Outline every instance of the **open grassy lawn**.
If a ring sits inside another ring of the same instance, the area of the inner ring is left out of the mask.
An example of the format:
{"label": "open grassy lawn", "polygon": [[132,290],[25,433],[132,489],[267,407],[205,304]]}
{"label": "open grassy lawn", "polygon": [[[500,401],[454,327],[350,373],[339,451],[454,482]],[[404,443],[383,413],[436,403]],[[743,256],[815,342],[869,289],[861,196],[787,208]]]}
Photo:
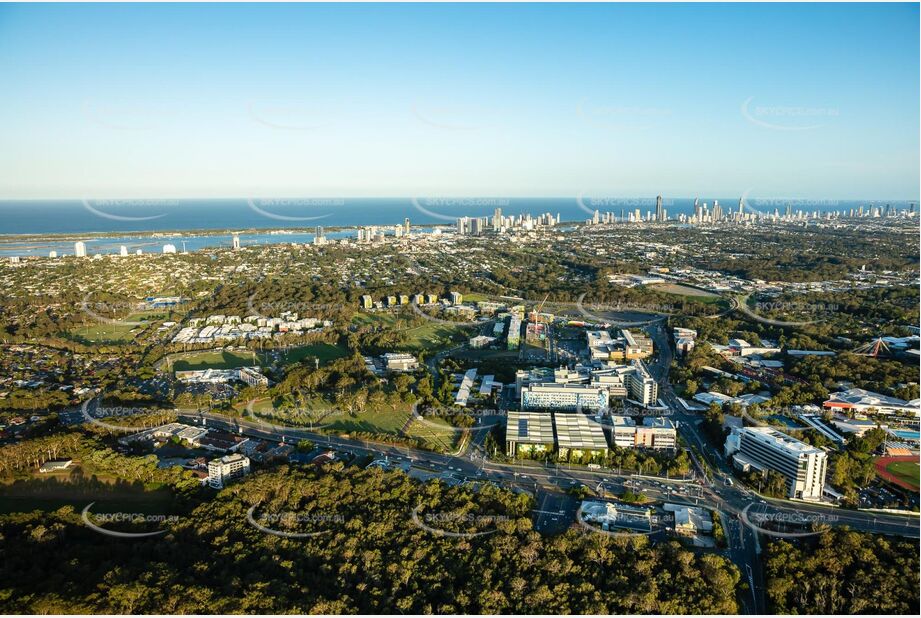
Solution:
{"label": "open grassy lawn", "polygon": [[470,331],[471,327],[456,326],[451,324],[445,324],[437,322],[428,322],[417,327],[405,331],[409,339],[406,345],[400,347],[405,351],[420,350],[431,350],[446,347],[451,345],[453,336],[458,333],[465,331]]}
{"label": "open grassy lawn", "polygon": [[413,420],[405,432],[410,436],[423,439],[432,448],[449,451],[453,450],[461,436],[462,432],[455,429],[443,418],[428,418],[421,420]]}
{"label": "open grassy lawn", "polygon": [[250,352],[221,350],[217,351],[186,355],[171,364],[174,371],[214,369],[229,369],[260,364],[259,356]]}
{"label": "open grassy lawn", "polygon": [[886,466],[886,470],[894,476],[917,489],[921,480],[921,467],[918,462],[906,461],[896,461]]}
{"label": "open grassy lawn", "polygon": [[29,512],[36,510],[53,510],[70,505],[78,512],[92,502],[96,503],[91,510],[95,513],[120,512],[159,514],[167,513],[173,504],[173,495],[167,487],[146,487],[139,483],[134,483],[106,474],[83,475],[82,469],[78,466],[65,471],[44,474],[36,472],[31,478],[0,485],[0,513]]}
{"label": "open grassy lawn", "polygon": [[284,349],[255,352],[239,350],[231,350],[211,351],[178,355],[173,357],[172,367],[174,371],[213,369],[230,369],[246,366],[258,365],[264,367],[277,363],[281,365],[295,363],[307,358],[315,357],[319,359],[321,364],[326,364],[332,360],[345,357],[349,354],[344,347],[325,343],[317,343],[312,345],[298,346]]}
{"label": "open grassy lawn", "polygon": [[332,360],[345,357],[349,354],[346,348],[336,345],[325,343],[318,343],[310,345],[294,347],[282,350],[261,352],[257,355],[262,361],[262,365],[268,365],[277,360],[283,365],[295,363],[309,357],[313,357],[318,358],[321,364],[325,364]]}
{"label": "open grassy lawn", "polygon": [[375,313],[363,312],[355,312],[352,317],[352,323],[360,325],[378,324],[391,325],[395,323],[397,318],[396,314],[387,312],[379,312]]}
{"label": "open grassy lawn", "polygon": [[111,322],[100,321],[71,331],[71,335],[77,339],[90,343],[123,343],[132,341],[155,321],[166,317],[165,313],[158,311],[148,311],[135,313]]}
{"label": "open grassy lawn", "polygon": [[[306,426],[311,423],[316,424],[318,430],[341,432],[366,432],[399,434],[410,415],[410,407],[407,403],[395,409],[386,405],[373,409],[366,409],[352,414],[340,409],[333,403],[321,397],[312,397],[299,404],[299,412],[288,412],[283,409],[285,402],[280,400],[262,399],[253,403],[252,411],[266,420],[280,424],[287,423]],[[271,412],[277,409],[283,410],[278,416],[272,417]]]}
{"label": "open grassy lawn", "polygon": [[336,409],[335,405],[319,397],[314,397],[303,402],[302,411],[286,420],[285,416],[273,418],[268,414],[283,402],[267,399],[259,400],[253,404],[252,411],[266,421],[278,424],[290,423],[305,426],[312,422],[318,432],[351,433],[363,432],[398,435],[404,435],[422,439],[433,449],[438,448],[450,449],[455,444],[461,433],[452,429],[448,422],[441,418],[410,422],[411,408],[409,404],[402,404],[395,409],[388,405],[351,414],[346,411]]}
{"label": "open grassy lawn", "polygon": [[[407,340],[406,344],[399,346],[397,351],[406,352],[437,349],[450,346],[454,335],[461,332],[472,332],[472,327],[441,322],[433,320],[414,327],[404,330]],[[353,323],[360,324],[373,324],[391,326],[397,321],[397,315],[388,313],[373,313],[357,312],[352,319]]]}
{"label": "open grassy lawn", "polygon": [[679,284],[671,283],[649,285],[649,289],[659,292],[670,294],[692,297],[696,300],[703,302],[716,302],[720,300],[719,295],[713,293],[705,290]]}

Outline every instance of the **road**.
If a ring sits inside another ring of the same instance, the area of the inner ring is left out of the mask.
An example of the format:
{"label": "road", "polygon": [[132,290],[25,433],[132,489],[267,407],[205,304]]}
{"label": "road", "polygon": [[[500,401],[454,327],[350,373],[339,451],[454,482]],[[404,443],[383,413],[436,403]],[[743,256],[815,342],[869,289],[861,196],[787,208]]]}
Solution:
{"label": "road", "polygon": [[[502,463],[489,460],[482,444],[491,427],[503,421],[503,415],[482,417],[470,431],[469,447],[461,449],[455,454],[443,454],[397,445],[389,445],[327,435],[303,429],[275,426],[264,422],[234,418],[210,412],[183,414],[189,421],[274,441],[294,442],[306,438],[318,445],[394,461],[406,461],[417,468],[439,473],[450,472],[469,479],[495,482],[513,490],[526,491],[535,497],[534,528],[546,533],[565,530],[573,520],[578,503],[567,491],[582,484],[593,489],[628,487],[655,500],[697,506],[720,513],[727,539],[726,556],[736,564],[744,580],[749,582],[751,594],[739,597],[747,614],[766,613],[758,534],[744,519],[747,510],[757,511],[758,516],[776,520],[804,517],[832,526],[846,525],[855,530],[912,537],[919,537],[918,519],[848,510],[827,505],[765,498],[735,483],[729,484],[733,471],[720,452],[709,444],[698,429],[699,416],[686,412],[668,382],[672,353],[666,325],[660,320],[646,327],[657,349],[657,356],[649,364],[649,370],[659,383],[659,398],[667,405],[682,438],[707,461],[703,462],[694,457],[697,473],[693,479],[681,480],[626,474],[609,470],[589,470],[585,467],[531,462]],[[427,360],[430,369],[437,367],[438,360],[451,351],[444,351]]]}
{"label": "road", "polygon": [[748,505],[755,502],[774,513],[824,514],[830,525],[848,525],[854,529],[918,537],[917,521],[902,516],[864,513],[817,504],[760,498],[746,489],[724,486],[719,483],[708,485],[695,479],[686,480],[618,472],[611,470],[591,470],[575,465],[530,462],[500,463],[485,458],[478,448],[462,455],[442,454],[400,445],[392,445],[334,436],[302,429],[276,426],[263,422],[240,419],[211,412],[198,413],[191,412],[181,414],[186,421],[218,428],[253,437],[290,443],[306,438],[318,445],[355,453],[408,461],[419,467],[458,472],[472,479],[490,480],[526,488],[544,487],[557,490],[567,490],[580,483],[593,488],[603,481],[632,482],[637,489],[655,498],[719,509],[724,508],[736,518]]}

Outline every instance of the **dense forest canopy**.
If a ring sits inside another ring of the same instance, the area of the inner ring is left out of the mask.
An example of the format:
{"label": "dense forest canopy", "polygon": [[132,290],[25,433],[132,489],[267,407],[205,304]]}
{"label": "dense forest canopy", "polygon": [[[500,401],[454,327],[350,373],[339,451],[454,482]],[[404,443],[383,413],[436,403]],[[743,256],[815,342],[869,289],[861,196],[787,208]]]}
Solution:
{"label": "dense forest canopy", "polygon": [[917,615],[919,611],[919,542],[864,534],[846,530],[834,530],[796,544],[785,541],[773,541],[766,548],[765,571],[769,601],[775,613],[830,614],[900,614]]}
{"label": "dense forest canopy", "polygon": [[[486,486],[477,491],[464,487],[448,488],[437,482],[422,485],[400,473],[337,467],[318,472],[284,468],[252,476],[178,517],[163,536],[147,539],[115,539],[83,527],[79,513],[68,507],[55,512],[8,515],[0,518],[4,558],[0,572],[0,608],[5,612],[42,613],[319,613],[737,613],[735,592],[741,576],[723,556],[690,552],[675,542],[652,544],[645,538],[616,538],[575,528],[558,537],[545,537],[532,529],[529,497]],[[306,538],[286,538],[262,532],[247,521],[247,510],[255,505],[261,513],[303,513],[308,518],[278,520],[274,526],[285,531],[329,532]],[[476,537],[439,536],[412,522],[415,508],[434,526],[457,532],[490,532]]]}

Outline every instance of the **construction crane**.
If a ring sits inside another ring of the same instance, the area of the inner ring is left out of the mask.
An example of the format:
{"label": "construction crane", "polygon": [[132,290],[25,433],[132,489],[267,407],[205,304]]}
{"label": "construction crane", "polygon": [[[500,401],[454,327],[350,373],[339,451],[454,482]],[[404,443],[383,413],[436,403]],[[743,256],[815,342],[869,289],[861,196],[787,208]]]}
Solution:
{"label": "construction crane", "polygon": [[540,323],[540,314],[543,307],[549,297],[549,293],[547,293],[544,298],[539,304],[535,310],[531,314],[531,321],[535,323]]}
{"label": "construction crane", "polygon": [[891,356],[891,352],[888,345],[881,336],[878,338],[858,347],[853,350],[854,354],[874,357],[875,358],[883,354],[887,356]]}

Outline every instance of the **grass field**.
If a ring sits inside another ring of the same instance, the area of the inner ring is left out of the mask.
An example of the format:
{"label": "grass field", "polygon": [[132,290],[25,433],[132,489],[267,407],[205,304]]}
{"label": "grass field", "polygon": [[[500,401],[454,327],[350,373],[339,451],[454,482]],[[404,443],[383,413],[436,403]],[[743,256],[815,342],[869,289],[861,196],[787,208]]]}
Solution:
{"label": "grass field", "polygon": [[659,292],[670,294],[692,297],[703,302],[716,302],[720,297],[716,294],[707,291],[684,285],[672,283],[649,285],[649,289]]}
{"label": "grass field", "polygon": [[214,369],[228,369],[261,364],[258,354],[247,352],[225,351],[203,352],[186,356],[173,362],[172,367],[174,371]]}
{"label": "grass field", "polygon": [[[383,434],[402,435],[422,439],[432,448],[450,448],[460,436],[460,432],[453,430],[445,419],[427,419],[423,422],[417,421],[409,422],[411,414],[410,406],[406,404],[395,409],[386,405],[375,409],[367,409],[351,414],[345,411],[335,409],[335,405],[319,397],[315,397],[304,401],[301,407],[303,411],[290,419],[289,423],[307,426],[313,422],[317,431],[325,432],[344,433],[366,432]],[[265,399],[253,403],[252,411],[269,422],[284,424],[283,418],[273,419],[267,414],[282,402]]]}
{"label": "grass field", "polygon": [[347,350],[339,346],[323,343],[304,346],[299,346],[282,350],[271,350],[259,352],[239,351],[231,351],[227,350],[184,355],[173,362],[172,369],[176,371],[211,369],[229,369],[251,365],[267,366],[277,362],[282,365],[298,362],[309,357],[317,357],[323,365],[334,359],[341,358],[347,356]]}
{"label": "grass field", "polygon": [[167,314],[157,311],[133,313],[112,323],[100,321],[96,323],[73,330],[70,334],[75,338],[90,343],[123,343],[132,341],[150,325],[153,321],[165,318]]}
{"label": "grass field", "polygon": [[282,364],[289,364],[297,362],[309,357],[314,357],[318,358],[321,364],[325,364],[332,360],[344,357],[348,355],[348,351],[341,346],[324,343],[319,343],[305,346],[299,346],[285,350],[269,351],[263,352],[258,354],[264,364],[268,364],[272,361],[278,360]]}
{"label": "grass field", "polygon": [[879,477],[892,483],[913,491],[918,491],[919,487],[919,464],[916,456],[889,456],[887,457],[879,457],[874,462],[876,472]]}
{"label": "grass field", "polygon": [[[418,326],[403,330],[407,338],[407,343],[398,347],[398,351],[407,352],[442,348],[450,345],[453,336],[471,328],[460,325],[440,322],[432,320]],[[387,313],[372,313],[358,312],[353,317],[353,323],[360,324],[379,324],[391,326],[397,321],[397,315]]]}
{"label": "grass field", "polygon": [[897,461],[887,465],[885,469],[893,476],[917,489],[921,483],[921,467],[918,462],[904,461]]}

